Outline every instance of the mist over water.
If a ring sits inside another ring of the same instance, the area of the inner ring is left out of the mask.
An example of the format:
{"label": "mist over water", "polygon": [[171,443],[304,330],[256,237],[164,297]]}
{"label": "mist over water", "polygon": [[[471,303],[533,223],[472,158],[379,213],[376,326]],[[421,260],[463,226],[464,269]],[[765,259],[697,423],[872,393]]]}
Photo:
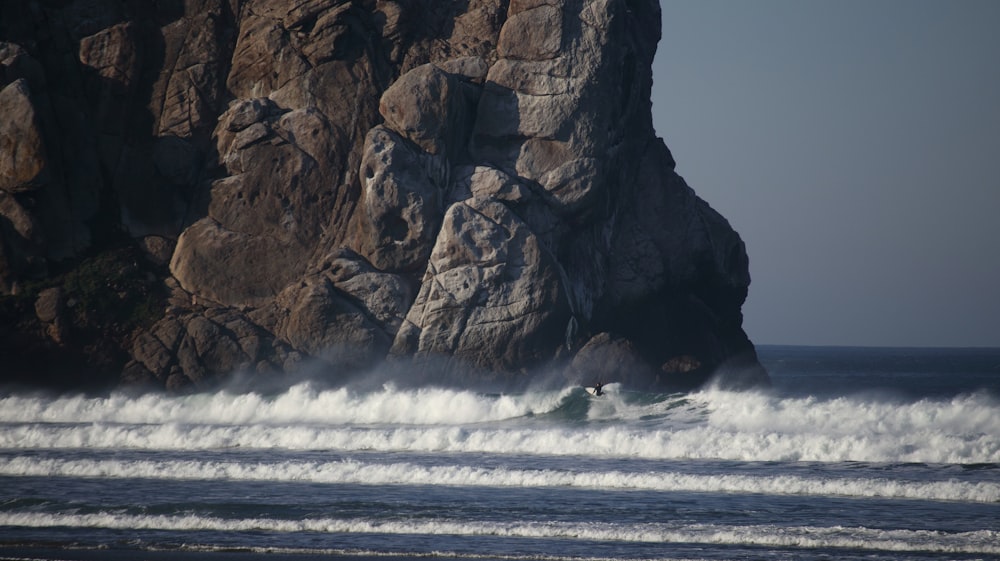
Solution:
{"label": "mist over water", "polygon": [[[575,558],[826,558],[980,558],[1000,554],[1000,537],[988,521],[1000,519],[1000,405],[995,386],[981,383],[984,368],[971,368],[909,378],[927,386],[924,392],[910,384],[895,392],[887,381],[902,379],[902,371],[884,366],[839,392],[828,384],[840,374],[851,377],[852,352],[768,349],[776,384],[770,390],[740,393],[709,389],[689,394],[641,394],[611,383],[598,399],[574,386],[511,393],[399,385],[393,382],[335,388],[307,379],[261,392],[231,389],[191,395],[0,395],[0,533],[0,548],[38,553],[39,543],[128,551],[178,547],[187,552],[234,549],[253,554],[262,545],[302,555],[409,555],[436,552],[461,557],[479,555]],[[833,371],[798,366],[834,352]]]}

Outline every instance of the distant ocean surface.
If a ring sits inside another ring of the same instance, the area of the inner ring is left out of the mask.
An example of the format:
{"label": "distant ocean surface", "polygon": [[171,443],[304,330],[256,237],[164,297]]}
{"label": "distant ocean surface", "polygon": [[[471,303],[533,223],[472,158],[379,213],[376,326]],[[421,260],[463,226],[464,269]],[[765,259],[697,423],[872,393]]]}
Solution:
{"label": "distant ocean surface", "polygon": [[0,392],[0,559],[242,559],[397,558],[588,560],[604,559],[919,560],[1000,559],[1000,350],[763,347],[758,350],[775,383],[768,391],[742,393],[708,390],[686,395],[634,393],[611,384],[604,396],[592,398],[582,388],[569,387],[505,394],[385,385],[369,389],[326,388],[309,381],[267,392],[225,391],[186,396],[46,396]]}

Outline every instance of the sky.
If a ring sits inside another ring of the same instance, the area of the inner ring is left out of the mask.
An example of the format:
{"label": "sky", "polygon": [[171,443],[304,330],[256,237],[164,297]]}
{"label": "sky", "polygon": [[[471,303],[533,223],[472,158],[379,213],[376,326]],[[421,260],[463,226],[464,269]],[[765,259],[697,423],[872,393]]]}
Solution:
{"label": "sky", "polygon": [[1000,347],[1000,2],[991,0],[662,0],[663,32],[653,67],[653,124],[674,155],[678,173],[741,234],[749,253],[752,283],[744,310],[744,329],[756,344],[892,346]]}

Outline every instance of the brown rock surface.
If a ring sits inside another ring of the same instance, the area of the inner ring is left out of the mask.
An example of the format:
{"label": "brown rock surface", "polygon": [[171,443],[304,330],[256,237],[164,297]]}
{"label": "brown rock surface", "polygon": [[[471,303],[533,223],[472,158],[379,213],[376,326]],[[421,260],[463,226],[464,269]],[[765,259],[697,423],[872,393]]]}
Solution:
{"label": "brown rock surface", "polygon": [[570,318],[570,310],[562,286],[558,264],[524,222],[502,203],[486,199],[472,199],[455,204],[447,211],[418,294],[396,338],[393,353],[453,361],[459,366],[470,365],[494,372],[516,372],[538,366],[551,358],[565,341],[565,330]]}
{"label": "brown rock surface", "polygon": [[[0,8],[0,112],[9,116],[0,126],[0,293],[28,292],[30,304],[9,305],[10,325],[60,321],[60,347],[72,352],[75,329],[51,292],[84,257],[125,245],[135,248],[135,269],[169,293],[152,316],[136,308],[134,330],[112,338],[125,350],[92,356],[122,373],[123,381],[177,390],[205,387],[234,371],[264,376],[296,371],[314,359],[336,380],[385,359],[420,361],[458,381],[481,377],[523,381],[532,370],[557,366],[574,380],[595,376],[593,365],[636,387],[652,387],[700,384],[721,367],[766,380],[742,327],[741,307],[750,281],[741,238],[675,172],[671,153],[653,131],[650,110],[651,67],[661,14],[655,0],[332,0],[196,0],[158,3],[70,0],[58,3],[4,3]],[[39,336],[52,345],[51,329],[36,325]]]}
{"label": "brown rock surface", "polygon": [[21,78],[0,89],[0,113],[6,117],[0,121],[0,188],[8,193],[16,193],[30,191],[37,188],[46,181],[47,157],[39,122],[30,95],[30,88],[26,79]]}

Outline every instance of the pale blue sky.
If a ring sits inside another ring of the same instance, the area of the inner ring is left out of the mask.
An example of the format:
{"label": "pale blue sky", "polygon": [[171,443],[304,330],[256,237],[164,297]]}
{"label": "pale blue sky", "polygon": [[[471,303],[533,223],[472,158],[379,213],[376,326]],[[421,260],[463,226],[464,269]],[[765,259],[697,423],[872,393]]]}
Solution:
{"label": "pale blue sky", "polygon": [[753,280],[745,310],[745,328],[755,343],[896,346],[1000,346],[1000,1],[944,0],[662,0],[663,32],[654,67],[653,111],[656,130],[672,150],[680,173],[698,194],[729,219],[747,244]]}

